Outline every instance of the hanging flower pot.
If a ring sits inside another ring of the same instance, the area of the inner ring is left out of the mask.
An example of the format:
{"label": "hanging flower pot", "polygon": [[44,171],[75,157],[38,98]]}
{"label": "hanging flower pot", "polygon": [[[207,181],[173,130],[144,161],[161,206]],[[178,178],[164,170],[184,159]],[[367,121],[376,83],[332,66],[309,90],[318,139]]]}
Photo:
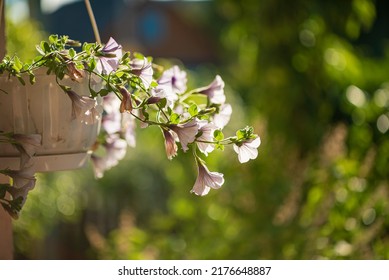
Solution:
{"label": "hanging flower pot", "polygon": [[[0,78],[0,131],[18,135],[40,135],[41,143],[36,147],[34,159],[34,171],[51,171],[75,169],[84,166],[90,156],[90,152],[98,134],[100,125],[99,121],[89,122],[77,117],[72,100],[57,83],[55,74],[46,75],[46,69],[40,69],[35,74],[35,83],[31,84],[27,81],[24,86],[16,77],[9,77],[5,73]],[[0,149],[0,169],[18,169],[20,165],[20,153],[13,144],[1,144]],[[88,79],[81,79],[74,81],[68,77],[64,77],[61,81],[61,85],[70,87],[78,96],[90,96],[89,83]],[[29,80],[28,75],[23,75],[24,80]]]}
{"label": "hanging flower pot", "polygon": [[[48,41],[42,41],[37,47],[39,54],[31,63],[23,63],[15,56],[6,56],[0,64],[0,173],[13,179],[11,184],[0,185],[0,203],[12,216],[17,217],[27,197],[28,192],[35,187],[35,172],[72,169],[84,166],[93,148],[91,157],[96,177],[102,177],[105,172],[117,164],[125,155],[127,146],[135,146],[134,128],[137,121],[141,127],[159,127],[168,159],[172,159],[177,155],[180,145],[183,152],[191,150],[195,160],[198,175],[191,192],[202,197],[212,189],[219,189],[224,183],[223,174],[209,170],[201,154],[205,156],[217,149],[223,150],[225,145],[232,144],[242,163],[257,157],[260,140],[251,127],[246,127],[237,131],[234,136],[225,137],[222,130],[229,121],[232,110],[226,99],[224,92],[224,82],[218,74],[209,85],[189,90],[187,86],[187,74],[176,65],[166,69],[153,63],[152,59],[138,53],[122,52],[122,47],[111,37],[105,45],[97,43],[80,43],[65,36],[51,35]],[[11,200],[5,198],[6,192],[11,196]]]}

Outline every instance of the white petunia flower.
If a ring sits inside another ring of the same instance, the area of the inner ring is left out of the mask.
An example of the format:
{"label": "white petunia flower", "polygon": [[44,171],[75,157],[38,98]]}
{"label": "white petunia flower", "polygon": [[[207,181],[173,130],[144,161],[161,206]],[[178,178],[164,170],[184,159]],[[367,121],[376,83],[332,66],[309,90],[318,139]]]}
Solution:
{"label": "white petunia flower", "polygon": [[91,157],[94,171],[96,178],[103,178],[104,172],[108,170],[117,165],[119,161],[123,159],[126,153],[127,145],[126,140],[120,138],[115,134],[108,136],[107,142],[103,145],[105,149],[105,154],[102,156],[98,156],[94,154]]}
{"label": "white petunia flower", "polygon": [[122,115],[119,111],[120,106],[121,102],[116,96],[116,95],[112,92],[103,97],[103,104],[104,113],[102,117],[102,121],[101,123],[103,128],[108,134],[112,134],[120,131],[121,129],[121,121]]}
{"label": "white petunia flower", "polygon": [[202,196],[207,195],[211,188],[215,189],[219,189],[223,184],[224,182],[224,178],[222,173],[209,171],[207,167],[199,160],[197,160],[198,170],[198,175],[194,185],[191,191],[191,193],[195,193],[197,195]]}
{"label": "white petunia flower", "polygon": [[181,70],[178,66],[173,66],[173,67],[164,71],[161,76],[158,80],[158,86],[152,90],[152,95],[157,97],[166,98],[168,107],[173,107],[174,103],[178,100],[178,94],[181,94],[185,92],[187,88],[187,81],[186,72]]}
{"label": "white petunia flower", "polygon": [[141,80],[145,88],[148,89],[150,86],[152,82],[153,78],[153,72],[152,63],[145,57],[141,59],[136,58],[132,60],[130,65],[131,67],[131,72],[138,76]]}
{"label": "white petunia flower", "polygon": [[120,45],[111,37],[102,50],[104,54],[107,54],[107,56],[102,56],[98,57],[97,65],[96,66],[96,70],[100,73],[104,74],[108,74],[117,69],[119,65],[119,61],[122,56],[122,46]]}
{"label": "white petunia flower", "polygon": [[174,131],[176,133],[183,150],[185,153],[188,149],[187,145],[193,142],[195,142],[194,141],[199,129],[199,125],[195,119],[192,120],[184,124],[172,125],[170,125],[170,129]]}
{"label": "white petunia flower", "polygon": [[15,140],[16,144],[14,144],[14,145],[18,150],[21,154],[21,158],[20,165],[21,168],[24,168],[33,155],[34,156],[38,148],[41,147],[41,142],[42,136],[39,134],[32,134],[28,135],[20,134],[14,134],[12,138]]}
{"label": "white petunia flower", "polygon": [[135,119],[132,115],[128,114],[123,114],[122,117],[122,132],[124,135],[124,137],[129,147],[135,148],[136,146],[136,126]]}
{"label": "white petunia flower", "polygon": [[232,109],[231,105],[226,103],[220,106],[220,109],[218,114],[214,115],[213,120],[213,122],[218,128],[222,129],[227,125],[230,120],[232,112]]}
{"label": "white petunia flower", "polygon": [[67,90],[66,92],[72,102],[72,113],[73,117],[78,119],[82,122],[86,124],[94,124],[100,117],[100,113],[97,108],[97,103],[95,99],[85,96],[79,96],[78,94],[71,90]]}
{"label": "white petunia flower", "polygon": [[205,87],[197,89],[198,93],[204,94],[207,95],[211,103],[218,104],[224,104],[226,97],[224,93],[224,88],[225,84],[221,77],[218,74],[213,81],[212,83]]}
{"label": "white petunia flower", "polygon": [[[13,182],[13,186],[7,190],[11,195],[14,200],[19,198],[23,198],[22,199],[20,207],[23,206],[27,198],[28,192],[34,188],[36,183],[34,166],[33,164],[27,167],[23,167],[21,170],[15,171],[17,170],[9,170],[3,171],[3,175],[4,174],[12,178]],[[16,217],[19,216],[15,212]]]}
{"label": "white petunia flower", "polygon": [[258,135],[256,138],[250,139],[240,143],[241,144],[234,144],[233,147],[235,151],[238,155],[238,158],[241,164],[249,161],[250,159],[254,159],[258,156],[258,152],[257,148],[261,145],[261,141]]}
{"label": "white petunia flower", "polygon": [[176,94],[180,94],[185,92],[187,88],[187,79],[186,72],[182,70],[176,65],[171,68],[163,72],[161,77],[159,78],[158,83],[159,86],[156,88],[161,88],[165,90],[166,94],[168,94],[168,96],[171,91],[172,92]]}
{"label": "white petunia flower", "polygon": [[104,172],[109,169],[107,166],[107,162],[105,158],[103,157],[97,156],[93,154],[92,153],[91,160],[93,167],[94,173],[96,178],[101,178],[104,176]]}
{"label": "white petunia flower", "polygon": [[118,137],[117,135],[109,135],[107,139],[107,143],[104,145],[106,149],[106,153],[107,167],[110,168],[116,166],[120,160],[121,160],[125,157],[127,148],[127,141]]}
{"label": "white petunia flower", "polygon": [[214,135],[213,137],[214,132],[217,128],[213,123],[209,123],[206,121],[199,121],[199,130],[201,134],[196,140],[197,145],[200,151],[206,155],[206,156],[214,150],[215,146],[215,145],[211,143],[206,143],[214,141]]}

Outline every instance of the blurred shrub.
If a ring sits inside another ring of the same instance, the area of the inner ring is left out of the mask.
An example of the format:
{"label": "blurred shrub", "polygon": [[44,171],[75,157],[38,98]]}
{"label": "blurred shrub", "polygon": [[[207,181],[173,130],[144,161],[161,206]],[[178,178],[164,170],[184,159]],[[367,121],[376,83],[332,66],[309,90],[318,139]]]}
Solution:
{"label": "blurred shrub", "polygon": [[33,20],[23,20],[19,22],[15,23],[7,19],[6,26],[6,50],[8,54],[12,55],[16,54],[18,56],[24,61],[34,58],[37,54],[35,47],[42,40],[46,38],[46,34],[43,30],[41,25],[37,22]]}

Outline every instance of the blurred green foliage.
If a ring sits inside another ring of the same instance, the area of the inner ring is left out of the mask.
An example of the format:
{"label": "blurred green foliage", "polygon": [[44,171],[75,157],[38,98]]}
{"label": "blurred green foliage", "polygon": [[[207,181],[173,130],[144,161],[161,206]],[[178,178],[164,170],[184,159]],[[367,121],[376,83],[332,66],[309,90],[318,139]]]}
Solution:
{"label": "blurred green foliage", "polygon": [[23,61],[34,58],[37,54],[35,47],[35,45],[39,44],[41,40],[45,39],[47,37],[45,32],[44,32],[40,23],[33,20],[25,19],[16,23],[10,20],[7,20],[6,25],[6,36],[7,44],[6,49],[7,53],[12,54],[16,54]]}
{"label": "blurred green foliage", "polygon": [[[180,259],[389,259],[389,137],[389,89],[388,76],[389,62],[388,33],[384,34],[388,8],[387,2],[378,0],[326,1],[297,0],[292,3],[281,0],[213,1],[209,21],[209,29],[219,41],[221,63],[218,68],[227,84],[227,97],[235,109],[230,127],[234,128],[246,123],[253,124],[262,139],[258,160],[240,166],[232,149],[223,154],[219,152],[209,156],[210,170],[219,170],[225,174],[226,182],[222,189],[201,198],[188,194],[196,176],[196,168],[190,165],[186,156],[168,161],[164,153],[160,131],[138,131],[138,147],[129,151],[126,160],[100,180],[94,180],[91,169],[40,175],[36,188],[30,195],[20,219],[15,224],[15,244],[18,258]],[[211,80],[214,73],[210,74],[196,74]]]}

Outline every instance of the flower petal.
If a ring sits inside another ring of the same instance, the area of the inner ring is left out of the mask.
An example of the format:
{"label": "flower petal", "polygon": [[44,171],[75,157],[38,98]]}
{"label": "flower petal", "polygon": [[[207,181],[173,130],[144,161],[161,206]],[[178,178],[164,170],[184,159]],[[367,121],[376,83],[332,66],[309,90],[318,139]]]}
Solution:
{"label": "flower petal", "polygon": [[256,148],[255,149],[259,147],[261,143],[261,139],[258,137],[254,138],[252,141],[248,141],[246,145],[252,148]]}
{"label": "flower petal", "polygon": [[226,97],[224,93],[224,88],[225,84],[221,77],[218,74],[213,81],[208,86],[201,88],[198,89],[198,92],[207,95],[211,103],[218,104],[224,104]]}
{"label": "flower petal", "polygon": [[131,62],[131,67],[132,67],[131,71],[141,79],[144,86],[147,90],[149,88],[153,79],[153,72],[152,63],[145,57],[142,59],[133,59]]}
{"label": "flower petal", "polygon": [[259,152],[255,149],[250,148],[243,144],[241,147],[238,147],[238,146],[234,144],[234,149],[237,154],[238,152],[238,158],[241,163],[243,163],[247,162],[251,159],[255,159],[257,157],[258,153]]}
{"label": "flower petal", "polygon": [[190,143],[194,142],[196,135],[198,132],[198,125],[197,121],[194,119],[184,124],[172,125],[170,127],[177,135],[181,144],[182,148],[185,152],[190,148],[187,147]]}
{"label": "flower petal", "polygon": [[213,122],[217,127],[222,129],[223,128],[227,125],[230,120],[232,112],[232,108],[230,104],[225,104],[221,105],[219,113],[214,116],[213,118]]}

